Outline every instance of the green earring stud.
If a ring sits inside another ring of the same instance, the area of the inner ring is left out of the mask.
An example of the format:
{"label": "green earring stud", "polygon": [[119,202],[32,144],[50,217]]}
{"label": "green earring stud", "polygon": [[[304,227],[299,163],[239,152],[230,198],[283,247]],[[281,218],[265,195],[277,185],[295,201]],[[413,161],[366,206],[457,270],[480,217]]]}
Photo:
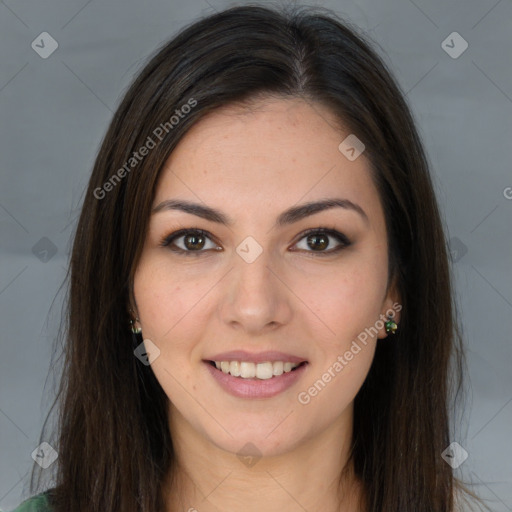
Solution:
{"label": "green earring stud", "polygon": [[131,309],[129,309],[129,317],[130,317],[129,321],[131,328],[132,333],[136,334],[140,334],[142,332],[142,328],[141,327],[137,327],[135,326],[135,322],[140,322],[140,320],[136,317],[135,312]]}
{"label": "green earring stud", "polygon": [[395,334],[395,332],[398,326],[397,323],[392,320],[393,317],[390,315],[388,315],[388,319],[385,323],[385,329],[387,333],[390,333]]}
{"label": "green earring stud", "polygon": [[[141,327],[137,327],[135,326],[135,322],[131,319],[130,318],[130,323],[132,332],[135,334],[139,334],[142,332],[142,328]],[[138,319],[135,320],[138,321]]]}

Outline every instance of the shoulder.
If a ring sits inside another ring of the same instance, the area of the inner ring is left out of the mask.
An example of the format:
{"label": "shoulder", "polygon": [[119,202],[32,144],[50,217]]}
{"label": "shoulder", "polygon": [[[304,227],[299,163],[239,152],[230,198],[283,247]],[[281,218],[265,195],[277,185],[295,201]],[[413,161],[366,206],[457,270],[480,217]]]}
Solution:
{"label": "shoulder", "polygon": [[11,512],[53,512],[49,502],[48,497],[48,492],[44,492],[30,498],[24,501],[16,508]]}

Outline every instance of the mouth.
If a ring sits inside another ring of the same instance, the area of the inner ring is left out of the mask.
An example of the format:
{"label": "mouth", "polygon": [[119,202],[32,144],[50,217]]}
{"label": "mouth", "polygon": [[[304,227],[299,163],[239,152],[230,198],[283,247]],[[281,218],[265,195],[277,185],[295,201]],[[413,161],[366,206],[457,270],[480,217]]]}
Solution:
{"label": "mouth", "polygon": [[307,361],[298,362],[282,361],[270,361],[258,363],[247,361],[215,361],[211,360],[206,362],[211,366],[217,370],[232,377],[251,380],[267,380],[274,379],[288,373],[296,371],[307,364]]}
{"label": "mouth", "polygon": [[304,356],[275,350],[261,351],[257,353],[239,349],[215,354],[210,354],[202,360],[205,368],[215,384],[229,394],[238,398],[251,399],[262,399],[271,398],[287,391],[298,385],[300,381],[304,379],[310,363]]}
{"label": "mouth", "polygon": [[245,399],[268,399],[290,390],[303,379],[309,365],[307,361],[295,357],[296,361],[277,360],[265,361],[259,356],[257,362],[241,360],[203,360],[204,367],[217,385],[226,392],[235,397]]}

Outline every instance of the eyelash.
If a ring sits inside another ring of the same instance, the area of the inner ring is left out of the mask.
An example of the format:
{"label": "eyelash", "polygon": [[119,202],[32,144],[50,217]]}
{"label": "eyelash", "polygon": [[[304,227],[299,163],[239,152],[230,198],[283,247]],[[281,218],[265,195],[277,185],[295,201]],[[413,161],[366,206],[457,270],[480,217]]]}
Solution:
{"label": "eyelash", "polygon": [[[161,241],[159,245],[162,247],[167,247],[173,252],[179,255],[196,257],[201,255],[207,251],[212,249],[192,251],[179,248],[170,248],[171,244],[177,239],[189,234],[194,234],[203,236],[208,238],[215,243],[210,233],[198,228],[185,228],[177,231],[165,236]],[[333,249],[326,251],[304,251],[307,253],[312,253],[311,256],[328,256],[338,252],[351,245],[351,241],[342,233],[334,229],[325,227],[314,228],[309,229],[302,233],[297,243],[311,234],[320,234],[329,235],[336,239],[341,245]]]}

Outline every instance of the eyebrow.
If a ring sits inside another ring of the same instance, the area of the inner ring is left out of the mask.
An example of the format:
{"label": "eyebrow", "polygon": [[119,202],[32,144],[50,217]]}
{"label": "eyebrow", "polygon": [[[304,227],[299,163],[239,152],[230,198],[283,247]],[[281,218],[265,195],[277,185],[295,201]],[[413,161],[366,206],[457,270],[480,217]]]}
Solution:
{"label": "eyebrow", "polygon": [[[364,220],[366,224],[369,224],[369,219],[365,211],[357,204],[347,199],[337,198],[328,198],[291,207],[280,214],[275,223],[275,227],[282,227],[294,223],[319,212],[338,207],[357,212]],[[232,226],[234,223],[232,219],[217,209],[197,203],[184,200],[168,199],[160,203],[152,209],[152,214],[164,211],[174,210],[181,211],[192,214],[213,222],[228,226]]]}

